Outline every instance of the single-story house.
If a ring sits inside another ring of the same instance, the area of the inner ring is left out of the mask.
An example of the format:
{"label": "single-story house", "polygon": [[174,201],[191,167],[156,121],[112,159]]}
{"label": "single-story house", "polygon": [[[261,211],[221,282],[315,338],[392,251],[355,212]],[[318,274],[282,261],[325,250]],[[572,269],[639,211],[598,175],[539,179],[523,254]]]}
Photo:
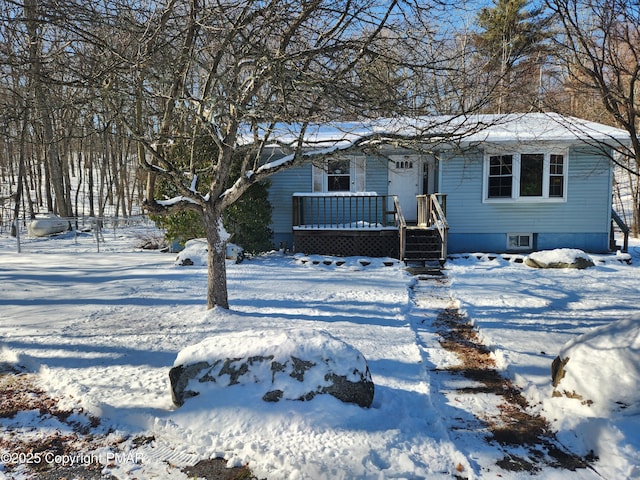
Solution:
{"label": "single-story house", "polygon": [[560,248],[576,248],[591,252],[606,252],[611,250],[612,221],[618,218],[612,210],[612,186],[616,145],[628,143],[628,132],[608,126],[556,114],[530,113],[505,115],[483,115],[465,118],[445,117],[422,118],[418,120],[382,120],[365,124],[344,124],[320,127],[312,135],[309,150],[333,149],[334,155],[278,172],[270,179],[270,201],[273,207],[273,238],[275,245],[284,245],[296,252],[341,255],[391,256],[407,260],[445,259],[447,254],[482,252],[516,252]]}

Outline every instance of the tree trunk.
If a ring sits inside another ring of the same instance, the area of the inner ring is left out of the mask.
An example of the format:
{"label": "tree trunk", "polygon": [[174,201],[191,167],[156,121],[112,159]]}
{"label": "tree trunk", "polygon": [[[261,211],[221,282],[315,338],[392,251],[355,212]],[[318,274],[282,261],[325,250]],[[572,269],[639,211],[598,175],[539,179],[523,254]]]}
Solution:
{"label": "tree trunk", "polygon": [[227,309],[229,309],[226,274],[226,238],[223,238],[221,234],[224,230],[222,226],[222,218],[220,213],[210,207],[205,210],[203,216],[208,246],[208,277],[207,300],[207,308],[211,309],[217,306]]}
{"label": "tree trunk", "polygon": [[23,179],[25,175],[25,143],[28,120],[26,110],[21,131],[19,151],[19,157],[18,178],[16,184],[16,191],[13,221],[11,228],[11,236],[16,237],[18,234],[17,230],[18,226],[17,222],[19,218],[20,204],[22,199],[23,187]]}
{"label": "tree trunk", "polygon": [[57,212],[61,217],[70,217],[69,209],[70,199],[65,196],[65,190],[62,161],[59,155],[54,133],[54,125],[52,113],[47,95],[42,84],[42,54],[41,50],[42,41],[38,27],[41,20],[38,9],[39,5],[37,0],[26,0],[24,4],[25,23],[29,40],[29,70],[31,87],[43,130],[43,143],[47,153],[49,181],[54,190]]}

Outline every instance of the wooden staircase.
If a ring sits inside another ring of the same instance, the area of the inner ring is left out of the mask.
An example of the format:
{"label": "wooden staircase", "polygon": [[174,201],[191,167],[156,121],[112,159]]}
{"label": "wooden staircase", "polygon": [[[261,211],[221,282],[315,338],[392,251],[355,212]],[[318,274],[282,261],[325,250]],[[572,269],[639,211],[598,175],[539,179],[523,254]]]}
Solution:
{"label": "wooden staircase", "polygon": [[[628,253],[628,243],[629,239],[630,229],[623,220],[613,208],[611,211],[611,218],[610,239],[609,246],[610,250],[615,251],[619,249],[624,253]],[[623,244],[620,249],[616,241],[614,229],[616,224],[623,236]]]}
{"label": "wooden staircase", "polygon": [[407,226],[405,247],[403,260],[407,265],[418,263],[424,265],[428,263],[438,263],[442,264],[445,260],[442,256],[442,240],[437,229],[412,226]]}
{"label": "wooden staircase", "polygon": [[405,221],[397,201],[394,202],[398,219],[400,250],[400,258],[409,267],[425,269],[440,269],[446,261],[447,253],[448,224],[445,217],[446,199],[445,194],[431,194],[429,195],[420,195],[416,197],[418,204],[418,218],[416,224],[408,225]]}

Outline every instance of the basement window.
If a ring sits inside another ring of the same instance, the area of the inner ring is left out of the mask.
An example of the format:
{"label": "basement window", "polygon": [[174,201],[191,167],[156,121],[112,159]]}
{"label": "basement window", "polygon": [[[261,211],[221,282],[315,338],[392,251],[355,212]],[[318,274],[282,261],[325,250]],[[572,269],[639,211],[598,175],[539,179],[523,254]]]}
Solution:
{"label": "basement window", "polygon": [[507,249],[512,251],[515,250],[529,250],[533,249],[533,233],[508,233],[507,236]]}

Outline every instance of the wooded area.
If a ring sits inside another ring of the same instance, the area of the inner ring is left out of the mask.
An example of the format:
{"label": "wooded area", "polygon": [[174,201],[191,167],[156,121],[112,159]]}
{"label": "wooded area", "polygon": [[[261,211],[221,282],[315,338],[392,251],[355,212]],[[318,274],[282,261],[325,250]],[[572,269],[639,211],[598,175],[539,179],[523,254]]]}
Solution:
{"label": "wooded area", "polygon": [[[541,111],[555,111],[621,127],[631,133],[631,146],[620,150],[621,191],[632,198],[629,216],[635,235],[640,234],[640,141],[638,137],[640,54],[640,4],[623,0],[495,0],[488,2],[341,0],[274,1],[206,0],[104,0],[96,3],[71,0],[6,0],[0,4],[0,223],[31,218],[37,213],[54,212],[64,217],[127,217],[144,211],[161,214],[190,209],[202,217],[210,244],[210,277],[223,281],[224,261],[219,232],[221,214],[255,183],[302,159],[301,139],[310,123],[383,117]],[[271,169],[259,168],[264,148],[284,124],[297,133],[285,147],[291,151],[291,161]],[[210,284],[210,305],[227,305],[226,287]],[[179,201],[160,203],[158,181],[163,183]]]}

